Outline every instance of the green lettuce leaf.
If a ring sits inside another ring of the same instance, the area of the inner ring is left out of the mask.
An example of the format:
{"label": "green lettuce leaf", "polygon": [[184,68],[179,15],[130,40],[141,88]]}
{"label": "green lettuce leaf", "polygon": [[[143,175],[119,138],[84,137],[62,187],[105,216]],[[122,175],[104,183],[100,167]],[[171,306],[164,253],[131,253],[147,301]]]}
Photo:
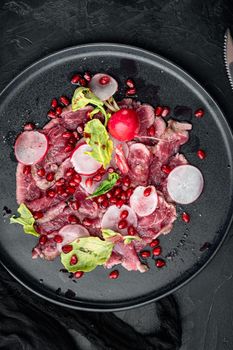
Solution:
{"label": "green lettuce leaf", "polygon": [[132,236],[128,235],[129,236],[123,236],[124,242],[124,244],[129,244],[133,241],[136,240],[140,241],[141,239],[140,237],[135,235],[136,236]]}
{"label": "green lettuce leaf", "polygon": [[113,187],[116,183],[119,178],[119,175],[116,173],[114,172],[108,175],[108,179],[104,180],[91,195],[87,197],[88,199],[91,198],[98,196],[99,196],[106,193],[113,188]]}
{"label": "green lettuce leaf", "polygon": [[108,165],[110,163],[113,149],[113,143],[110,139],[107,131],[103,124],[97,119],[93,119],[86,123],[84,131],[84,135],[86,142],[92,149],[91,151],[87,153],[103,165],[105,169]]}
{"label": "green lettuce leaf", "polygon": [[[115,237],[117,238],[118,237],[121,239],[119,240],[124,240],[124,244],[130,244],[132,241],[137,240],[141,240],[141,238],[140,237],[135,235],[135,236],[128,235],[124,236],[119,233],[114,231],[110,229],[102,229],[101,231],[104,239],[107,240],[109,240]],[[117,242],[116,240],[115,243]]]}
{"label": "green lettuce leaf", "polygon": [[[105,240],[101,240],[100,238],[96,237],[83,237],[72,243],[70,243],[74,249],[67,254],[61,252],[61,261],[65,268],[70,272],[74,272],[79,271],[88,272],[94,270],[98,265],[102,265],[110,258],[114,245],[114,243],[109,242]],[[77,264],[73,265],[70,264],[70,259],[75,253],[78,259]]]}
{"label": "green lettuce leaf", "polygon": [[35,220],[32,214],[25,204],[23,203],[22,202],[17,210],[20,215],[21,216],[17,217],[14,214],[10,219],[10,223],[17,223],[23,226],[24,231],[26,234],[30,234],[38,237],[39,235],[36,231],[34,227]]}

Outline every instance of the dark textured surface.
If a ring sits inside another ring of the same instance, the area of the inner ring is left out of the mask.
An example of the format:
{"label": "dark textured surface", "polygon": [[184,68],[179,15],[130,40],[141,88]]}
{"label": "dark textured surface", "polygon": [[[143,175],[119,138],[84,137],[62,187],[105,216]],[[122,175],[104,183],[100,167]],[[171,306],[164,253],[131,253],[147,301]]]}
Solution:
{"label": "dark textured surface", "polygon": [[[223,61],[222,48],[224,30],[233,23],[233,6],[232,1],[215,0],[201,1],[194,0],[178,1],[170,0],[158,1],[83,1],[27,1],[1,1],[0,28],[1,33],[0,44],[0,75],[2,88],[18,73],[29,64],[49,53],[62,48],[77,44],[98,41],[120,42],[145,48],[158,53],[176,62],[194,76],[212,95],[225,113],[229,121],[233,125],[232,115],[233,111],[232,93],[226,77]],[[231,231],[224,245],[218,254],[208,267],[193,281],[176,293],[183,317],[183,343],[182,350],[224,350],[233,348],[232,320],[233,306],[232,298],[233,240]],[[117,314],[123,319],[132,324],[138,329],[146,333],[151,329],[154,312],[152,306]],[[78,339],[83,342],[83,349],[92,347],[82,339]]]}

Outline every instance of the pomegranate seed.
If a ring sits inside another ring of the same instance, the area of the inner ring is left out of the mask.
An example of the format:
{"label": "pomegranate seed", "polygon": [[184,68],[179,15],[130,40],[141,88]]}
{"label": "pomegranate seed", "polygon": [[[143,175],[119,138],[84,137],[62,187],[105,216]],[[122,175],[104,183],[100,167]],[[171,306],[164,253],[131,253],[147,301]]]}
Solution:
{"label": "pomegranate seed", "polygon": [[155,136],[155,127],[156,126],[152,125],[147,129],[147,135],[151,137]]}
{"label": "pomegranate seed", "polygon": [[23,170],[23,174],[26,175],[30,174],[31,172],[31,166],[27,165],[28,166],[24,166]]}
{"label": "pomegranate seed", "polygon": [[101,203],[101,207],[104,209],[106,209],[107,208],[109,204],[107,199],[106,199]]}
{"label": "pomegranate seed", "polygon": [[87,187],[91,187],[93,184],[93,179],[91,178],[87,178],[85,182],[85,183]]}
{"label": "pomegranate seed", "polygon": [[166,265],[165,261],[161,259],[157,259],[155,262],[155,265],[159,268],[161,268],[165,266]]}
{"label": "pomegranate seed", "polygon": [[117,270],[115,270],[109,273],[109,278],[112,279],[117,279],[119,276],[119,271]]}
{"label": "pomegranate seed", "polygon": [[141,253],[140,251],[140,256],[143,258],[149,258],[151,254],[150,251],[142,251]]}
{"label": "pomegranate seed", "polygon": [[129,197],[131,196],[133,192],[133,188],[130,188],[126,190],[126,194],[127,198],[131,198]]}
{"label": "pomegranate seed", "polygon": [[74,224],[79,223],[79,219],[74,215],[72,214],[68,216],[68,222],[72,224]]}
{"label": "pomegranate seed", "polygon": [[50,189],[48,190],[47,191],[47,196],[51,198],[53,198],[55,195],[56,194],[54,190]]}
{"label": "pomegranate seed", "polygon": [[124,202],[127,198],[127,195],[125,191],[122,191],[122,192],[120,196],[120,200],[121,198]]}
{"label": "pomegranate seed", "polygon": [[129,176],[125,176],[122,181],[122,184],[127,187],[129,187],[131,183]]}
{"label": "pomegranate seed", "polygon": [[109,173],[113,173],[114,172],[114,168],[110,167],[107,169],[108,174]]}
{"label": "pomegranate seed", "polygon": [[78,261],[77,255],[75,253],[73,256],[72,254],[70,261],[70,265],[76,265]]}
{"label": "pomegranate seed", "polygon": [[84,274],[84,272],[82,271],[76,271],[73,276],[78,279],[82,277]]}
{"label": "pomegranate seed", "polygon": [[133,80],[129,78],[126,80],[126,85],[131,89],[135,87],[135,84]]}
{"label": "pomegranate seed", "polygon": [[53,98],[51,102],[51,106],[52,108],[56,108],[58,104],[58,102],[56,98]]}
{"label": "pomegranate seed", "polygon": [[45,176],[45,169],[43,168],[41,168],[37,170],[37,175],[41,177]]}
{"label": "pomegranate seed", "polygon": [[109,200],[111,204],[115,204],[117,202],[117,198],[113,197],[112,196]]}
{"label": "pomegranate seed", "polygon": [[69,185],[66,189],[66,193],[70,194],[74,194],[75,190],[75,188],[70,186]]}
{"label": "pomegranate seed", "polygon": [[155,109],[154,114],[155,112],[155,116],[159,116],[157,117],[161,116],[163,109],[161,106],[157,106]]}
{"label": "pomegranate seed", "polygon": [[206,158],[206,154],[204,150],[200,149],[197,151],[197,156],[202,160]]}
{"label": "pomegranate seed", "polygon": [[54,180],[54,174],[55,176],[54,172],[51,172],[46,175],[46,180],[50,182]]}
{"label": "pomegranate seed", "polygon": [[185,223],[189,223],[190,221],[190,215],[188,213],[184,212],[182,214],[182,219]]}
{"label": "pomegranate seed", "polygon": [[65,179],[64,178],[60,178],[60,179],[56,181],[56,186],[60,186],[64,185],[65,181]]}
{"label": "pomegranate seed", "polygon": [[57,243],[62,243],[63,241],[63,237],[61,235],[57,235],[54,237],[54,241]]}
{"label": "pomegranate seed", "polygon": [[69,170],[68,168],[65,174],[67,177],[72,176],[74,173],[75,172],[73,168],[69,168]]}
{"label": "pomegranate seed", "polygon": [[42,218],[44,216],[42,212],[41,211],[37,211],[36,213],[35,211],[33,215],[35,220]]}
{"label": "pomegranate seed", "polygon": [[136,94],[136,89],[135,88],[131,88],[127,90],[126,93],[127,96],[131,96]]}
{"label": "pomegranate seed", "polygon": [[116,197],[120,195],[122,191],[121,190],[120,188],[116,188],[114,192],[114,196],[116,196]]}
{"label": "pomegranate seed", "polygon": [[73,75],[73,76],[71,80],[71,83],[75,85],[79,83],[80,79],[82,78],[81,75],[77,74]]}
{"label": "pomegranate seed", "polygon": [[152,188],[151,187],[147,187],[144,191],[144,196],[147,197],[151,194]]}
{"label": "pomegranate seed", "polygon": [[47,241],[48,239],[46,235],[41,235],[39,239],[39,243],[40,245],[44,245]]}
{"label": "pomegranate seed", "polygon": [[102,176],[99,174],[95,175],[92,179],[94,180],[92,181],[99,182],[101,180]]}
{"label": "pomegranate seed", "polygon": [[127,218],[129,213],[128,214],[128,210],[123,210],[120,215],[121,220],[122,219],[126,219]]}
{"label": "pomegranate seed", "polygon": [[74,146],[72,144],[68,144],[64,149],[65,152],[67,153],[73,150]]}
{"label": "pomegranate seed", "polygon": [[112,196],[112,193],[109,191],[110,192],[106,193],[106,196],[109,200]]}
{"label": "pomegranate seed", "polygon": [[92,81],[91,80],[91,76],[90,72],[85,72],[84,75],[84,79],[88,82]]}
{"label": "pomegranate seed", "polygon": [[73,134],[71,134],[73,133],[69,131],[65,131],[64,133],[63,131],[62,137],[65,138],[69,139]]}
{"label": "pomegranate seed", "polygon": [[61,96],[59,99],[59,101],[62,105],[67,106],[70,104],[70,100],[65,96]]}
{"label": "pomegranate seed", "polygon": [[60,195],[64,195],[65,193],[65,187],[63,186],[58,186],[58,189],[57,187],[56,192]]}
{"label": "pomegranate seed", "polygon": [[30,131],[35,129],[35,124],[31,123],[28,123],[24,125],[24,130],[26,131]]}
{"label": "pomegranate seed", "polygon": [[154,248],[152,252],[152,253],[154,256],[158,256],[161,255],[162,250],[160,246],[158,246]]}
{"label": "pomegranate seed", "polygon": [[124,203],[124,200],[120,199],[118,201],[117,199],[116,206],[119,208],[121,208]]}
{"label": "pomegranate seed", "polygon": [[48,117],[52,119],[55,119],[57,116],[55,112],[55,111],[50,110],[47,114]]}
{"label": "pomegranate seed", "polygon": [[162,165],[161,169],[163,173],[168,174],[170,173],[172,169],[167,165]]}
{"label": "pomegranate seed", "polygon": [[83,78],[81,78],[79,82],[81,86],[85,87],[87,85],[87,81]]}
{"label": "pomegranate seed", "polygon": [[88,218],[84,218],[82,223],[86,226],[91,226],[92,224],[92,220]]}
{"label": "pomegranate seed", "polygon": [[132,235],[132,236],[136,234],[136,230],[133,226],[129,226],[127,230],[128,234],[128,235]]}
{"label": "pomegranate seed", "polygon": [[75,181],[71,180],[70,180],[68,184],[70,185],[68,186],[75,187],[77,186],[77,183]]}
{"label": "pomegranate seed", "polygon": [[70,202],[72,209],[77,210],[80,208],[80,203],[77,199],[76,201]]}
{"label": "pomegranate seed", "polygon": [[110,81],[110,77],[108,76],[103,76],[99,79],[99,83],[102,85],[107,85]]}
{"label": "pomegranate seed", "polygon": [[98,171],[98,172],[100,175],[104,175],[106,172],[106,171],[102,166]]}
{"label": "pomegranate seed", "polygon": [[198,118],[202,118],[204,115],[204,111],[201,107],[200,109],[197,109],[194,113],[195,117]]}
{"label": "pomegranate seed", "polygon": [[159,240],[158,239],[154,239],[150,244],[150,247],[154,248],[155,247],[159,245]]}
{"label": "pomegranate seed", "polygon": [[66,245],[62,247],[62,250],[64,254],[67,254],[73,250],[73,246],[71,245]]}
{"label": "pomegranate seed", "polygon": [[72,177],[72,179],[76,184],[80,184],[81,180],[82,180],[81,176],[77,173]]}
{"label": "pomegranate seed", "polygon": [[56,106],[55,112],[57,116],[60,116],[62,112],[62,107],[58,106],[57,108]]}
{"label": "pomegranate seed", "polygon": [[128,222],[125,220],[123,219],[119,221],[118,226],[119,229],[124,229],[128,226]]}
{"label": "pomegranate seed", "polygon": [[106,198],[105,195],[101,195],[97,197],[97,201],[98,203],[102,203]]}
{"label": "pomegranate seed", "polygon": [[77,131],[73,131],[73,133],[72,133],[74,138],[77,139],[78,139],[78,135]]}
{"label": "pomegranate seed", "polygon": [[170,108],[168,107],[163,107],[162,114],[161,112],[161,117],[165,117],[163,118],[167,117],[170,112]]}

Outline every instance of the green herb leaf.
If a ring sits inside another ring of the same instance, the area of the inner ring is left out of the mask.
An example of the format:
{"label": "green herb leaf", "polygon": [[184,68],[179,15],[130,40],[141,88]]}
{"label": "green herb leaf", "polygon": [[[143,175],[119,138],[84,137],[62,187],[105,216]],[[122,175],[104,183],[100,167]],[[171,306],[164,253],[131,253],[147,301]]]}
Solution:
{"label": "green herb leaf", "polygon": [[87,197],[88,199],[91,198],[98,196],[99,196],[106,193],[113,188],[113,187],[116,183],[119,178],[119,175],[116,173],[114,172],[108,175],[108,179],[104,180],[97,188],[95,192],[93,193],[88,197]]}
{"label": "green herb leaf", "polygon": [[86,142],[92,149],[91,151],[87,153],[99,162],[106,168],[108,165],[110,163],[113,149],[113,143],[110,139],[107,131],[103,124],[97,119],[93,119],[86,123],[84,131],[84,134]]}
{"label": "green herb leaf", "polygon": [[13,215],[10,219],[10,223],[17,223],[23,226],[24,232],[38,237],[39,235],[34,228],[35,219],[30,211],[24,203],[21,203],[18,209],[17,210],[20,215],[21,216],[17,217]]}
{"label": "green herb leaf", "polygon": [[114,237],[119,235],[121,234],[110,229],[102,229],[101,231],[104,239],[106,240],[106,239]]}
{"label": "green herb leaf", "polygon": [[[104,239],[107,240],[109,240],[115,237],[115,238],[119,238],[120,240],[124,240],[124,244],[130,244],[132,241],[137,240],[141,240],[141,238],[140,237],[135,235],[135,236],[128,235],[124,236],[119,233],[114,231],[110,229],[102,229],[101,231]],[[111,242],[117,243],[117,240],[111,240]]]}
{"label": "green herb leaf", "polygon": [[[65,268],[70,272],[74,272],[79,271],[88,272],[94,270],[98,265],[102,265],[110,258],[114,245],[114,243],[109,242],[105,240],[101,240],[100,238],[96,237],[83,237],[74,242],[70,243],[74,249],[67,254],[61,252],[61,261]],[[77,264],[73,265],[70,264],[70,259],[75,253],[78,259]]]}
{"label": "green herb leaf", "polygon": [[129,244],[133,241],[136,240],[140,241],[142,239],[140,237],[135,235],[136,236],[123,236],[124,242],[124,244]]}

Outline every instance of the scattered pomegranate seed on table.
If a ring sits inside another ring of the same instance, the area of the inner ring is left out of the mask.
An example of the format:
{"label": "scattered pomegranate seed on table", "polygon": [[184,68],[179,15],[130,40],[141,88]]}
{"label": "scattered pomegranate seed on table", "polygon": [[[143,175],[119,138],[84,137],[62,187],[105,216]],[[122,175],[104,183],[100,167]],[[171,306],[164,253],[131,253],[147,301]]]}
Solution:
{"label": "scattered pomegranate seed on table", "polygon": [[197,109],[194,113],[195,117],[198,118],[202,118],[204,115],[204,111],[201,107],[200,109]]}
{"label": "scattered pomegranate seed on table", "polygon": [[52,108],[56,108],[58,106],[58,102],[56,98],[53,98],[51,102],[51,106]]}
{"label": "scattered pomegranate seed on table", "polygon": [[120,214],[120,218],[122,219],[126,219],[127,218],[129,213],[128,214],[128,210],[123,210]]}
{"label": "scattered pomegranate seed on table", "polygon": [[155,262],[155,264],[157,268],[161,268],[165,266],[166,264],[166,262],[165,261],[161,259],[157,259]]}
{"label": "scattered pomegranate seed on table", "polygon": [[63,237],[60,235],[55,235],[54,240],[56,243],[62,243],[63,241]]}
{"label": "scattered pomegranate seed on table", "polygon": [[135,88],[131,88],[127,90],[126,93],[127,96],[131,96],[136,94],[136,89]]}
{"label": "scattered pomegranate seed on table", "polygon": [[158,239],[154,239],[150,244],[150,248],[151,246],[152,248],[158,246],[160,242],[159,241]]}
{"label": "scattered pomegranate seed on table", "polygon": [[189,223],[190,221],[190,215],[188,213],[184,212],[182,214],[182,219],[185,223]]}
{"label": "scattered pomegranate seed on table", "polygon": [[87,85],[87,81],[83,78],[81,78],[79,82],[81,86],[85,87]]}
{"label": "scattered pomegranate seed on table", "polygon": [[67,254],[73,250],[73,246],[71,245],[66,245],[62,247],[62,250],[64,254]]}
{"label": "scattered pomegranate seed on table", "polygon": [[75,85],[79,83],[80,79],[82,79],[81,75],[77,74],[73,75],[73,77],[71,79],[71,83]]}
{"label": "scattered pomegranate seed on table", "polygon": [[72,224],[74,224],[79,223],[79,219],[74,215],[72,214],[68,216],[68,222]]}
{"label": "scattered pomegranate seed on table", "polygon": [[23,170],[23,174],[26,175],[30,174],[31,172],[31,166],[27,165],[25,166],[24,166]]}
{"label": "scattered pomegranate seed on table", "polygon": [[206,154],[204,150],[200,149],[197,151],[197,156],[202,160],[206,158]]}
{"label": "scattered pomegranate seed on table", "polygon": [[49,112],[48,110],[47,116],[52,119],[55,119],[57,116],[55,112],[55,111],[50,110]]}
{"label": "scattered pomegranate seed on table", "polygon": [[84,274],[84,272],[82,271],[77,271],[72,275],[77,279],[81,278]]}
{"label": "scattered pomegranate seed on table", "polygon": [[39,243],[40,245],[44,245],[47,241],[48,239],[46,235],[41,235],[39,239]]}
{"label": "scattered pomegranate seed on table", "polygon": [[84,75],[84,79],[88,82],[92,81],[91,80],[91,76],[90,72],[85,72]]}
{"label": "scattered pomegranate seed on table", "polygon": [[57,116],[60,116],[62,112],[62,107],[58,106],[57,108],[56,106],[55,112]]}
{"label": "scattered pomegranate seed on table", "polygon": [[53,172],[51,172],[46,175],[46,180],[50,182],[54,180],[54,177],[55,173]]}
{"label": "scattered pomegranate seed on table", "polygon": [[163,118],[167,117],[170,112],[170,108],[168,107],[163,107],[162,114],[161,112],[161,117],[165,117]]}
{"label": "scattered pomegranate seed on table", "polygon": [[152,190],[151,187],[147,187],[144,191],[144,196],[146,197],[150,196]]}
{"label": "scattered pomegranate seed on table", "polygon": [[147,130],[147,135],[151,137],[155,136],[155,126],[154,125],[150,126]]}
{"label": "scattered pomegranate seed on table", "polygon": [[131,89],[135,87],[135,84],[133,80],[129,78],[126,80],[126,85]]}
{"label": "scattered pomegranate seed on table", "polygon": [[148,251],[144,250],[146,251],[141,251],[140,254],[141,257],[144,258],[149,258],[151,254],[150,251]]}
{"label": "scattered pomegranate seed on table", "polygon": [[72,254],[70,261],[70,265],[76,265],[78,261],[77,255],[75,253],[73,256]]}
{"label": "scattered pomegranate seed on table", "polygon": [[161,116],[161,114],[163,110],[164,109],[160,106],[157,106],[154,111],[156,117],[157,115],[157,117]]}
{"label": "scattered pomegranate seed on table", "polygon": [[28,123],[24,125],[24,130],[26,131],[30,131],[35,129],[35,124],[33,123]]}
{"label": "scattered pomegranate seed on table", "polygon": [[65,96],[61,96],[59,99],[59,101],[62,105],[67,106],[70,104],[70,100]]}
{"label": "scattered pomegranate seed on table", "polygon": [[152,252],[153,256],[157,256],[161,255],[162,250],[160,246],[158,246],[154,248]]}
{"label": "scattered pomegranate seed on table", "polygon": [[110,77],[108,76],[103,76],[99,79],[99,83],[102,85],[107,85],[110,81]]}
{"label": "scattered pomegranate seed on table", "polygon": [[119,276],[119,271],[117,270],[115,270],[109,273],[109,278],[112,279],[117,279]]}

